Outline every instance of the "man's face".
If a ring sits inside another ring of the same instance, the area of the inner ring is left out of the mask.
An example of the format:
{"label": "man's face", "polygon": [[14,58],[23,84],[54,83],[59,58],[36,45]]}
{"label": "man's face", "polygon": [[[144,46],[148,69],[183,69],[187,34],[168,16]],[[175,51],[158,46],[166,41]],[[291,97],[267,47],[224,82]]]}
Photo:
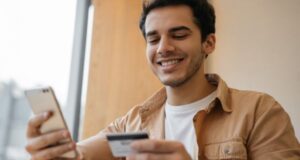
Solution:
{"label": "man's face", "polygon": [[180,5],[178,6],[171,6],[154,9],[148,15],[145,23],[145,27],[147,46],[147,51],[146,49],[148,63],[154,73],[164,85],[174,87],[180,86],[186,82],[192,77],[197,74],[205,56],[202,52],[201,41],[201,34],[199,29],[193,20],[192,10],[188,6]]}

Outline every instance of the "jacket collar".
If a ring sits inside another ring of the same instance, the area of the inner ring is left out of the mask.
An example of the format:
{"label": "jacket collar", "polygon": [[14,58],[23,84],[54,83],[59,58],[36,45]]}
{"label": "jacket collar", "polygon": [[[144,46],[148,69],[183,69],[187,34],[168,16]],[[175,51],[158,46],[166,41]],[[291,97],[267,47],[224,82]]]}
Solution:
{"label": "jacket collar", "polygon": [[[152,120],[160,120],[164,118],[164,107],[163,107],[166,101],[167,97],[165,88],[161,88],[158,92],[151,96],[141,104],[139,105],[141,109],[140,110],[139,112],[141,117],[142,122],[144,122],[145,127],[152,124],[146,122]],[[220,104],[224,112],[231,112],[232,110],[230,103],[229,105],[230,100],[229,96],[230,92],[228,87],[224,81],[216,74],[205,74],[206,78],[210,84],[216,85],[217,87],[216,92],[217,90],[217,96],[215,100],[210,104],[208,109],[210,110],[216,107],[217,104]],[[164,126],[162,125],[158,127],[156,126],[157,130]],[[157,135],[156,136],[160,137],[163,135]],[[153,113],[157,113],[158,114],[153,114]]]}
{"label": "jacket collar", "polygon": [[229,105],[230,97],[229,95],[230,93],[229,89],[226,83],[216,74],[207,74],[205,75],[209,83],[217,86],[216,92],[217,90],[217,95],[216,99],[220,102],[222,109],[226,112],[231,112],[232,110],[230,103]]}

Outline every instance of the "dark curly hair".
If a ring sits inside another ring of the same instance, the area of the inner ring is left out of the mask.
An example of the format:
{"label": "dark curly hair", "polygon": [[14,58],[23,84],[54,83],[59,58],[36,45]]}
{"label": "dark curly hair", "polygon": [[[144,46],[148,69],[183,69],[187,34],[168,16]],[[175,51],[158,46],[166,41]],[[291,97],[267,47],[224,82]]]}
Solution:
{"label": "dark curly hair", "polygon": [[145,22],[148,14],[154,9],[168,6],[183,5],[189,6],[192,10],[194,17],[194,21],[202,33],[201,36],[203,42],[206,39],[209,34],[214,33],[215,33],[215,20],[216,18],[214,9],[212,5],[206,0],[144,0],[143,5],[143,9],[139,25],[141,31],[142,31],[144,38],[145,36]]}

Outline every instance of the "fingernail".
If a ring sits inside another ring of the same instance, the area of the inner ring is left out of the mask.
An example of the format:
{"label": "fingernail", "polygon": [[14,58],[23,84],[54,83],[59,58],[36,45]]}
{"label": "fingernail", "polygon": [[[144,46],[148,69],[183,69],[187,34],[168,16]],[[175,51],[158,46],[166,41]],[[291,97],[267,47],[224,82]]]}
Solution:
{"label": "fingernail", "polygon": [[73,149],[75,145],[74,144],[73,142],[67,146],[71,149]]}
{"label": "fingernail", "polygon": [[125,158],[129,159],[128,160],[134,159],[135,157],[135,155],[131,154]]}
{"label": "fingernail", "polygon": [[43,115],[44,118],[47,119],[49,115],[49,112],[45,112]]}
{"label": "fingernail", "polygon": [[136,149],[137,148],[137,144],[133,142],[133,143],[130,144],[130,146],[132,149]]}
{"label": "fingernail", "polygon": [[68,138],[69,136],[69,132],[67,131],[63,131],[62,135],[63,135],[64,138]]}

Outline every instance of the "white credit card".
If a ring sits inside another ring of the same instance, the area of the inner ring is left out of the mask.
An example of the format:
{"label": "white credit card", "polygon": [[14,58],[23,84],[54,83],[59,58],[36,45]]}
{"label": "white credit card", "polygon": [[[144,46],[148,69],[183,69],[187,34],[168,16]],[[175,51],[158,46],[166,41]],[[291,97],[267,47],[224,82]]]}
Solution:
{"label": "white credit card", "polygon": [[125,133],[107,134],[106,136],[109,143],[109,145],[114,157],[125,157],[133,153],[135,152],[131,149],[130,145],[133,141],[138,140],[144,139],[148,139],[148,134],[145,132],[136,132],[134,133]]}

